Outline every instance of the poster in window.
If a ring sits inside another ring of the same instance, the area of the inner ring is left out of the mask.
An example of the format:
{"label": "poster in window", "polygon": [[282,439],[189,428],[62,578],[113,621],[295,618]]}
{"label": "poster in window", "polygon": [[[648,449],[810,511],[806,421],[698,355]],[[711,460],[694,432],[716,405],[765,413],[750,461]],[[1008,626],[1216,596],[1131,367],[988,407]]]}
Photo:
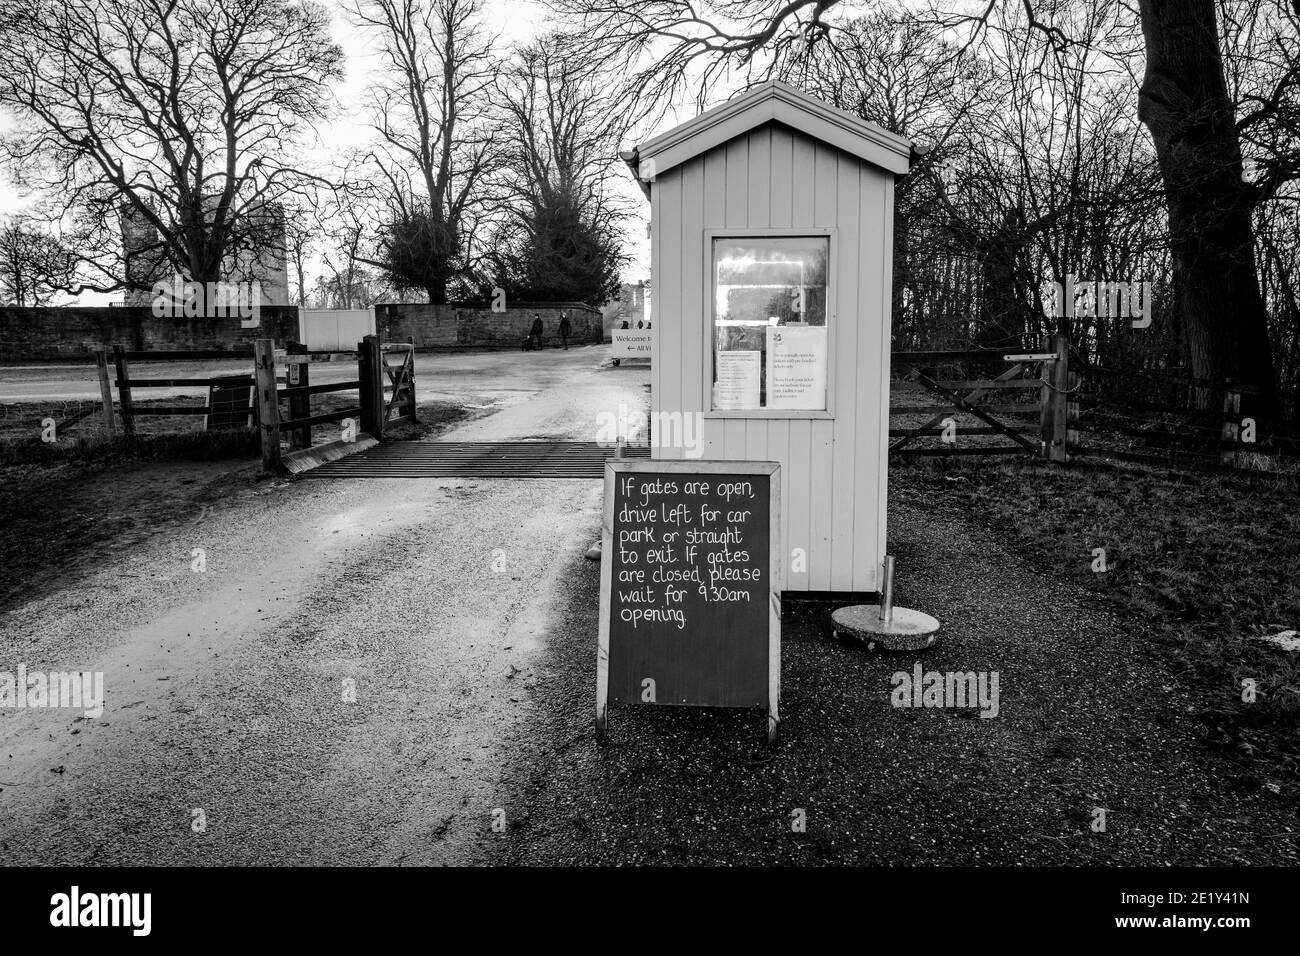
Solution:
{"label": "poster in window", "polygon": [[767,384],[767,407],[777,409],[826,409],[827,330],[825,326],[790,326],[768,327],[766,331],[766,352],[768,365]]}
{"label": "poster in window", "polygon": [[715,409],[734,410],[758,409],[760,405],[760,381],[761,353],[757,350],[731,350],[716,352],[716,381],[714,385],[714,405]]}

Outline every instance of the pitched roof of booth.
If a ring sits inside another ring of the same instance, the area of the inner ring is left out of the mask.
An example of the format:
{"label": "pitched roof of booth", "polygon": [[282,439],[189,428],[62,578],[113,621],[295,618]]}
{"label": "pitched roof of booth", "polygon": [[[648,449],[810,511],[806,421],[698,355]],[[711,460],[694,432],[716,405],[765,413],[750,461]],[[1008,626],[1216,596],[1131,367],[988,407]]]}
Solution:
{"label": "pitched roof of booth", "polygon": [[911,151],[910,141],[779,81],[769,81],[642,144],[635,150],[637,177],[643,181],[650,181],[657,175],[769,122],[779,122],[896,174],[908,173]]}

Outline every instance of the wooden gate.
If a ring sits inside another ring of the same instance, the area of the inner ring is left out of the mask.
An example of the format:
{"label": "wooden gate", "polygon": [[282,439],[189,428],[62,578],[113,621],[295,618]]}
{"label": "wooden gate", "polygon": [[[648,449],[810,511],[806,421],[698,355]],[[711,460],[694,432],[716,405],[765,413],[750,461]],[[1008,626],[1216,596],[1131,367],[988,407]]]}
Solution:
{"label": "wooden gate", "polygon": [[[395,344],[383,345],[380,364],[392,391],[385,399],[383,421],[386,423],[394,418],[393,411],[398,412],[397,417],[403,417],[413,422],[417,422],[414,377],[414,364],[415,348],[413,341],[406,344]],[[389,363],[390,358],[399,359],[396,364]]]}
{"label": "wooden gate", "polygon": [[[360,377],[362,382],[361,398],[363,429],[376,438],[383,440],[385,426],[395,415],[413,422],[417,421],[414,379],[414,343],[382,344],[380,337],[371,335],[358,344]],[[394,363],[389,361],[390,357],[399,360]]]}
{"label": "wooden gate", "polygon": [[[296,345],[279,354],[270,339],[256,341],[255,370],[257,384],[258,412],[264,464],[267,470],[278,470],[283,463],[281,452],[281,431],[287,431],[295,435],[294,444],[299,450],[312,448],[311,426],[357,419],[361,430],[376,440],[383,440],[385,425],[396,416],[417,422],[414,374],[414,343],[383,345],[378,337],[371,335],[358,344],[358,374],[356,379],[312,385],[308,381],[311,359],[318,354]],[[310,397],[317,394],[357,390],[358,404],[320,414],[311,414]],[[277,383],[277,360],[289,368],[284,387]],[[282,417],[279,405],[284,399],[290,402],[290,418]],[[390,356],[399,359],[394,364],[388,361]]]}
{"label": "wooden gate", "polygon": [[[1056,381],[1066,373],[1063,341],[1051,341],[1042,353],[1009,353],[999,350],[959,350],[896,352],[890,356],[895,376],[922,387],[927,393],[941,399],[939,404],[890,406],[891,416],[928,416],[922,425],[890,427],[890,454],[927,455],[976,455],[1021,454],[1065,460],[1067,425],[1065,394]],[[991,362],[1012,364],[992,379],[942,378],[931,370],[941,366],[986,367]],[[940,436],[944,447],[910,448],[918,438]],[[973,436],[1006,438],[1011,444],[982,441],[958,444],[957,439]],[[953,415],[967,414],[983,424],[957,426]],[[1032,401],[1023,393],[1035,393]]]}

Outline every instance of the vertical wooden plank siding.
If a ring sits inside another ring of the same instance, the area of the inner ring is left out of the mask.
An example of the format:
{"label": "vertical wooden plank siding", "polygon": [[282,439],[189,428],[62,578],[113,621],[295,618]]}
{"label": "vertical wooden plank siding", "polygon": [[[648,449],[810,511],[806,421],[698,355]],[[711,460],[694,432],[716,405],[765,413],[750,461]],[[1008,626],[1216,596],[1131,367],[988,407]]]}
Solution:
{"label": "vertical wooden plank siding", "polygon": [[[843,513],[836,509],[836,477],[832,472],[833,460],[832,455],[837,419],[811,420],[811,446],[809,464],[811,472],[811,549],[809,553],[809,588],[813,590],[831,590],[831,542],[834,515]],[[829,227],[838,226],[838,151],[826,144],[815,143],[813,180],[814,225]],[[831,283],[836,285],[836,300],[843,285],[843,273],[837,266],[839,256],[831,255]],[[828,313],[827,323],[834,331],[829,334],[838,339],[842,323],[841,313]],[[847,353],[837,347],[832,351],[837,367]],[[839,478],[842,490],[844,479]],[[837,417],[842,412],[836,408]]]}
{"label": "vertical wooden plank siding", "polygon": [[[889,322],[889,240],[892,229],[893,175],[787,127],[770,125],[736,138],[659,176],[653,186],[652,264],[657,299],[652,411],[708,412],[712,364],[712,250],[706,246],[706,230],[832,229],[829,398],[835,418],[705,418],[703,457],[712,459],[772,460],[781,462],[782,590],[875,591],[879,586],[879,562],[884,552],[887,434]],[[794,570],[790,557],[795,548],[804,550],[807,570]],[[682,447],[656,449],[655,458],[682,458]]]}
{"label": "vertical wooden plank siding", "polygon": [[[683,205],[682,196],[685,168],[679,166],[660,178],[660,216],[659,235],[663,239],[659,262],[659,286],[654,289],[655,301],[652,327],[654,355],[675,356],[674,345],[679,344],[683,323],[690,320],[682,307],[683,290],[686,285],[682,268],[682,252],[675,237],[684,236],[682,216]],[[681,406],[681,364],[673,361],[651,362],[657,369],[657,381],[654,387],[662,391],[667,409]],[[658,448],[652,453],[655,458],[677,458],[670,449]]]}
{"label": "vertical wooden plank siding", "polygon": [[857,481],[854,431],[861,427],[862,410],[857,401],[856,387],[859,377],[870,377],[871,367],[857,361],[841,362],[840,356],[858,356],[859,333],[865,335],[872,319],[860,300],[859,279],[865,272],[859,242],[861,228],[856,214],[860,205],[860,161],[840,152],[837,157],[837,211],[844,211],[838,218],[838,249],[832,249],[832,275],[838,289],[833,360],[837,369],[833,381],[834,433],[831,452],[831,465],[834,481],[832,501],[830,591],[853,591],[855,532],[855,500],[869,490],[870,480]]}
{"label": "vertical wooden plank siding", "polygon": [[[861,260],[864,264],[859,281],[859,292],[863,310],[862,329],[864,353],[874,375],[861,375],[856,389],[858,416],[854,441],[858,493],[853,503],[855,534],[854,576],[860,590],[875,590],[879,587],[880,563],[884,553],[882,511],[886,486],[884,470],[887,453],[888,426],[881,427],[875,419],[888,404],[889,329],[880,308],[889,298],[888,284],[876,268],[867,268],[865,264],[880,262],[885,246],[885,219],[884,188],[893,178],[864,165],[860,173],[863,186],[860,199],[861,243]],[[884,383],[873,377],[878,369]]]}
{"label": "vertical wooden plank siding", "polygon": [[[664,217],[666,213],[664,199],[665,188],[669,180],[677,175],[678,170],[672,170],[668,174],[655,178],[650,187],[651,209],[650,235],[651,241],[651,266],[653,305],[652,324],[664,325],[666,314],[660,302],[672,294],[662,279],[665,253],[665,240]],[[653,351],[654,346],[661,341],[662,332],[652,339],[652,352],[650,381],[651,389],[651,412],[661,409],[671,410],[673,397],[664,395],[662,388],[662,372],[665,361],[655,359],[663,353]],[[652,446],[651,457],[656,459],[661,457],[661,452]],[[681,320],[686,321],[687,317],[682,315]]]}
{"label": "vertical wooden plank siding", "polygon": [[[770,224],[775,227],[785,228],[793,226],[793,160],[794,138],[787,128],[774,125],[771,129],[771,193]],[[791,563],[790,526],[790,471],[792,467],[790,452],[791,429],[799,423],[792,419],[772,419],[767,422],[767,453],[769,458],[782,463],[781,541],[785,550],[781,558],[781,576],[778,583],[782,590],[789,589]],[[806,581],[806,572],[800,579]]]}
{"label": "vertical wooden plank siding", "polygon": [[[724,146],[727,156],[726,211],[725,227],[744,229],[750,225],[748,213],[749,192],[748,187],[749,137],[740,137]],[[745,442],[745,422],[740,419],[723,419],[714,421],[720,422],[723,433],[724,455],[729,460],[744,460],[748,457]]]}
{"label": "vertical wooden plank siding", "polygon": [[880,344],[879,360],[880,378],[874,426],[877,430],[877,455],[874,472],[877,478],[877,506],[874,516],[875,543],[871,555],[872,583],[864,586],[878,590],[881,580],[880,564],[886,552],[887,506],[888,412],[890,402],[893,248],[895,197],[895,180],[894,175],[874,169],[873,174],[882,181],[882,188],[879,192],[881,231],[880,269],[877,274],[880,285],[880,311],[876,321]]}
{"label": "vertical wooden plank siding", "polygon": [[[685,407],[707,411],[709,407],[708,389],[712,373],[712,356],[711,325],[714,304],[712,298],[712,278],[709,272],[708,259],[711,255],[702,235],[698,239],[683,236],[683,241],[690,241],[697,251],[694,269],[689,274],[695,276],[704,296],[704,307],[700,320],[699,330],[690,347],[683,355],[683,365],[696,368],[698,377],[687,386],[688,390],[684,393]],[[704,155],[705,171],[704,229],[718,229],[726,226],[728,170],[726,150],[716,149]],[[704,425],[705,445],[704,458],[719,459],[725,456],[723,423],[707,418]],[[692,347],[700,351],[693,367],[690,361]]]}
{"label": "vertical wooden plank siding", "polygon": [[[808,559],[812,546],[812,421],[807,419],[791,419],[788,426],[789,444],[788,475],[782,480],[790,501],[786,550],[803,549],[804,559],[800,572],[792,570],[787,576],[788,587],[795,590],[821,589],[812,583]],[[795,135],[792,144],[792,227],[821,225],[817,222],[814,200],[814,143],[807,136]]]}
{"label": "vertical wooden plank siding", "polygon": [[[704,350],[704,340],[707,323],[704,278],[702,274],[705,188],[705,158],[699,157],[682,166],[681,214],[682,226],[678,267],[683,278],[681,293],[681,319],[671,340],[666,343],[668,351],[655,354],[680,355],[682,361],[670,363],[674,366],[672,373],[665,369],[666,394],[676,397],[678,404],[671,407],[684,409],[682,425],[683,431],[689,426],[693,440],[699,438],[695,428],[694,416],[684,410],[695,410],[700,386],[694,370],[700,367],[698,353]],[[685,456],[685,449],[679,446],[662,452],[662,457],[679,459]]]}
{"label": "vertical wooden plank siding", "polygon": [[[771,214],[772,169],[771,162],[771,126],[765,126],[749,133],[748,168],[748,220],[751,227],[764,227],[772,225]],[[753,461],[769,460],[767,441],[768,422],[761,419],[747,419],[743,421],[745,453],[747,459]]]}

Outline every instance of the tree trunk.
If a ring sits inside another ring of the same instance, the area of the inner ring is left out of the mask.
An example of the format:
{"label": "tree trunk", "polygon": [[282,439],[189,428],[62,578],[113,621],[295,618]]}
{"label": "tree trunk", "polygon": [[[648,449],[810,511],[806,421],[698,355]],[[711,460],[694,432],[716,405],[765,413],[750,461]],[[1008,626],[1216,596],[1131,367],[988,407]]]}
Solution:
{"label": "tree trunk", "polygon": [[443,267],[444,263],[440,261],[431,264],[427,273],[427,283],[425,287],[429,297],[429,303],[437,305],[444,305],[448,303],[447,288],[449,277],[448,270]]}
{"label": "tree trunk", "polygon": [[978,311],[979,325],[976,344],[982,348],[1017,350],[1021,344],[1031,318],[1028,303],[1022,296],[1017,278],[1019,258],[1031,229],[1008,213],[1001,225],[986,239],[980,241],[977,246],[982,284],[982,292]]}
{"label": "tree trunk", "polygon": [[1146,51],[1146,71],[1140,92],[1139,117],[1152,134],[1166,194],[1176,304],[1183,322],[1187,357],[1195,377],[1219,380],[1229,377],[1263,392],[1255,410],[1269,417],[1276,411],[1276,384],[1267,326],[1267,316],[1256,269],[1252,218],[1256,192],[1242,180],[1242,161],[1232,102],[1228,95],[1219,48],[1214,0],[1139,0]]}

